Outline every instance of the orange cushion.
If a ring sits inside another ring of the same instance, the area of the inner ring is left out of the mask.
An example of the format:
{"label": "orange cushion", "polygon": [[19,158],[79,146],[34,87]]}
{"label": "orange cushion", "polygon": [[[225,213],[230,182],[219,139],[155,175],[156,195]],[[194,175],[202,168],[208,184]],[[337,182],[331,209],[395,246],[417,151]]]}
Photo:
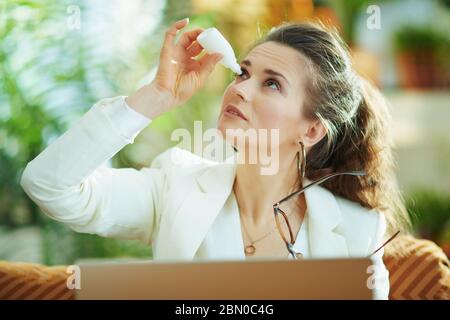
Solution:
{"label": "orange cushion", "polygon": [[402,236],[395,240],[395,245],[387,245],[385,249],[384,262],[390,274],[390,291],[389,298],[396,300],[411,300],[450,299],[450,276],[449,261],[442,249],[433,242],[428,240],[417,239],[411,236]]}
{"label": "orange cushion", "polygon": [[14,300],[18,299],[23,300],[70,300],[74,299],[74,290],[68,289],[66,284],[69,274],[66,273],[66,266],[61,266],[47,267],[42,265],[29,263],[13,263],[4,261],[0,261],[0,300]]}

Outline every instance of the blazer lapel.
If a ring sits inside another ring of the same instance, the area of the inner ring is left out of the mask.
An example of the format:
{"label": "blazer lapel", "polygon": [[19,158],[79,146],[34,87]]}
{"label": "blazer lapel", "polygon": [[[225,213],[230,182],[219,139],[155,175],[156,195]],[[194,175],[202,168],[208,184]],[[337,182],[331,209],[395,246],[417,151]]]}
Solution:
{"label": "blazer lapel", "polygon": [[205,172],[198,177],[195,185],[186,197],[184,203],[176,214],[168,235],[164,237],[165,243],[159,244],[158,259],[192,260],[196,252],[218,214],[225,203],[232,190],[235,177],[236,164],[233,158],[230,158],[225,161],[214,165],[206,169]]}
{"label": "blazer lapel", "polygon": [[[322,187],[316,185],[305,191],[305,198],[307,205],[309,217],[309,230],[310,254],[311,258],[323,258],[337,256],[348,256],[348,250],[345,238],[341,235],[335,232],[336,227],[340,224],[342,218],[340,209],[333,194],[328,190]],[[305,179],[304,185],[308,184],[312,181]]]}

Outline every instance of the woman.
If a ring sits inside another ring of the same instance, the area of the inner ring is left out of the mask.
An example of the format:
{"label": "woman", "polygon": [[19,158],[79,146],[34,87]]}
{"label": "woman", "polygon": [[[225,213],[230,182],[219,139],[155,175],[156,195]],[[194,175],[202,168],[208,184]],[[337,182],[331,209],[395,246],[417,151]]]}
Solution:
{"label": "woman", "polygon": [[[379,96],[352,71],[348,55],[336,35],[313,24],[293,24],[280,26],[252,48],[241,64],[242,72],[225,90],[217,128],[227,140],[227,129],[277,129],[279,134],[277,142],[268,151],[279,150],[279,167],[275,174],[261,175],[261,162],[209,161],[177,148],[171,149],[156,158],[151,167],[139,170],[105,168],[100,166],[133,140],[151,120],[187,101],[205,82],[222,55],[209,53],[197,60],[192,59],[203,51],[196,39],[202,29],[184,33],[175,44],[175,35],[188,24],[187,18],[174,24],[166,33],[157,73],[153,81],[130,96],[102,100],[91,108],[75,125],[26,166],[21,183],[27,194],[51,217],[66,224],[76,231],[129,239],[139,239],[152,246],[154,259],[188,260],[193,259],[244,259],[251,256],[298,258],[368,256],[382,244],[386,226],[393,230],[405,217],[395,182],[388,129],[388,114]],[[290,227],[278,218],[282,217],[280,199],[326,174],[364,169],[366,176],[342,175],[326,180],[322,186],[315,185],[282,203]],[[373,256],[377,263],[377,276],[381,281],[376,289],[378,298],[387,298],[389,287],[387,272],[382,261],[383,249]],[[185,156],[182,165],[174,163],[173,153]],[[242,148],[251,151],[260,146],[246,142]],[[233,145],[240,154],[239,146]]]}

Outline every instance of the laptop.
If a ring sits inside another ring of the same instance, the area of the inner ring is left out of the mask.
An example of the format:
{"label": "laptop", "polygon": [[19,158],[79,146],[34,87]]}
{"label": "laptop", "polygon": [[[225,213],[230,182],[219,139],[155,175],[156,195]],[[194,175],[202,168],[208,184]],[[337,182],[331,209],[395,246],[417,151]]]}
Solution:
{"label": "laptop", "polygon": [[263,259],[216,261],[169,262],[153,261],[114,262],[101,263],[97,262],[79,262],[81,288],[76,290],[76,299],[86,300],[97,299],[202,300],[287,300],[310,299],[373,299],[373,293],[368,281],[371,275],[369,266],[373,264],[370,258],[344,258],[342,259],[268,260]]}

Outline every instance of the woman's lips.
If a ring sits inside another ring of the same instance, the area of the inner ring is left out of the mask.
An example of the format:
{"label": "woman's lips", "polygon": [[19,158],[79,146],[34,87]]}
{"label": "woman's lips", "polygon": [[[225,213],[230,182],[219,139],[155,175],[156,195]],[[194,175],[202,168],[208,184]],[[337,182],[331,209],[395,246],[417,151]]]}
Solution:
{"label": "woman's lips", "polygon": [[245,121],[249,121],[248,120],[240,110],[236,107],[232,105],[228,105],[225,109],[224,113],[228,116],[236,118],[239,118]]}

